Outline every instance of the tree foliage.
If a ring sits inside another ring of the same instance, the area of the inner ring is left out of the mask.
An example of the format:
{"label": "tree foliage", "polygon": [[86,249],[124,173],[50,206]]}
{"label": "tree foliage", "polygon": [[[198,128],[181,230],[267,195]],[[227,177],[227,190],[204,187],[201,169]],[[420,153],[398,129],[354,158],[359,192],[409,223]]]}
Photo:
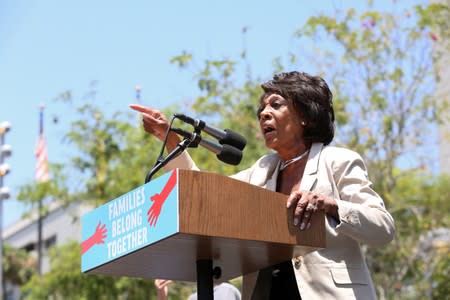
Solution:
{"label": "tree foliage", "polygon": [[[368,159],[374,181],[379,183],[379,190],[388,201],[393,200],[389,193],[395,186],[397,180],[402,177],[395,169],[399,164],[413,156],[420,162],[420,151],[427,154],[433,141],[429,133],[436,129],[436,125],[449,115],[443,114],[449,107],[448,101],[435,96],[435,81],[433,64],[438,54],[433,50],[439,41],[432,38],[435,24],[430,16],[446,8],[439,5],[431,5],[425,9],[419,6],[398,13],[382,12],[370,9],[361,13],[352,8],[338,12],[336,16],[322,15],[310,18],[306,24],[296,32],[300,40],[311,39],[324,55],[319,70],[331,78],[338,99],[345,99],[346,122],[338,127],[337,142],[351,147]],[[324,50],[330,43],[334,44],[332,50]],[[407,167],[419,167],[421,163],[417,163]]]}
{"label": "tree foliage", "polygon": [[135,279],[96,275],[96,276],[80,274],[81,256],[80,257],[81,249],[78,243],[74,241],[51,249],[49,253],[51,270],[41,277],[36,275],[22,288],[23,294],[25,299],[108,299],[152,299],[151,295],[156,295],[154,286],[152,282],[148,280]]}
{"label": "tree foliage", "polygon": [[17,285],[21,285],[25,283],[35,272],[35,267],[36,263],[35,259],[28,254],[25,250],[21,249],[16,249],[7,244],[4,244],[4,262],[3,266],[4,280]]}
{"label": "tree foliage", "polygon": [[380,296],[390,299],[414,299],[431,298],[441,299],[443,295],[448,295],[449,287],[448,280],[443,280],[443,276],[448,273],[450,260],[448,254],[450,250],[450,205],[448,201],[450,190],[448,183],[449,177],[445,175],[439,176],[431,176],[423,173],[401,178],[392,192],[396,205],[391,208],[391,213],[396,221],[397,233],[396,239],[385,247],[378,249],[369,249],[368,262]]}
{"label": "tree foliage", "polygon": [[193,78],[198,82],[199,94],[192,103],[191,109],[196,117],[206,120],[211,124],[230,129],[239,133],[246,137],[247,143],[242,161],[239,167],[225,165],[217,161],[210,153],[203,151],[191,151],[191,154],[202,170],[213,170],[222,174],[232,174],[243,168],[250,166],[256,159],[268,151],[261,142],[262,138],[256,118],[256,110],[261,93],[260,80],[252,78],[249,74],[244,80],[239,80],[237,69],[246,63],[245,57],[240,57],[235,60],[223,58],[206,60],[200,69],[192,69],[194,55],[185,52],[181,55],[173,58],[173,62],[178,64],[185,71],[193,73]]}

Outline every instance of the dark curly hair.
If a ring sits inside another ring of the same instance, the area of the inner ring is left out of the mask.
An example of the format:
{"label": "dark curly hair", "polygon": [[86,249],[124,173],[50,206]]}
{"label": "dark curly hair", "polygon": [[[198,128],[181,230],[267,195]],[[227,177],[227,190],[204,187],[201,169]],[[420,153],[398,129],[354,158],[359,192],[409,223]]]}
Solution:
{"label": "dark curly hair", "polygon": [[333,96],[327,84],[324,79],[318,76],[312,76],[306,73],[294,71],[292,72],[286,72],[274,75],[273,79],[260,85],[265,92],[260,99],[260,103],[267,97],[272,94],[277,94],[291,102],[297,111],[303,118],[306,123],[303,138],[313,143],[318,142],[328,145],[334,139],[334,113],[332,101]]}

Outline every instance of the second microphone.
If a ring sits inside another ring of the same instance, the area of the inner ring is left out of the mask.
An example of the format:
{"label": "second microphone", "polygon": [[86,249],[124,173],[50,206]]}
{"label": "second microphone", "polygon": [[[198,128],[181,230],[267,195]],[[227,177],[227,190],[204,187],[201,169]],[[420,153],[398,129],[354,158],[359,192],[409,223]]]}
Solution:
{"label": "second microphone", "polygon": [[237,165],[241,162],[242,158],[242,151],[235,147],[227,144],[218,144],[203,138],[199,134],[195,133],[191,133],[179,128],[171,128],[170,130],[192,141],[195,145],[199,145],[203,147],[216,154],[216,157],[221,161],[225,163],[233,165]]}

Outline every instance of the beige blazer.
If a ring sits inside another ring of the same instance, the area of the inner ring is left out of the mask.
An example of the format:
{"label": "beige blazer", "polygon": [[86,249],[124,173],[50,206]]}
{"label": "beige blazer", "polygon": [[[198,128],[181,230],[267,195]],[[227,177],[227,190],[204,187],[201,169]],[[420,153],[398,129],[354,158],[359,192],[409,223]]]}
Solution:
{"label": "beige blazer", "polygon": [[[297,282],[297,286],[303,299],[376,299],[374,287],[360,245],[381,246],[389,242],[394,238],[395,232],[394,220],[384,207],[383,201],[380,197],[371,187],[365,165],[359,154],[348,149],[329,146],[325,147],[319,143],[315,143],[311,147],[300,187],[301,190],[311,190],[334,198],[338,204],[339,222],[330,217],[326,217],[326,248],[292,260]],[[279,156],[275,153],[261,157],[252,167],[238,173],[232,177],[249,183],[275,191],[280,161]],[[184,153],[168,164],[167,168],[198,169],[188,154]],[[255,286],[257,273],[244,276],[243,299],[250,299]]]}

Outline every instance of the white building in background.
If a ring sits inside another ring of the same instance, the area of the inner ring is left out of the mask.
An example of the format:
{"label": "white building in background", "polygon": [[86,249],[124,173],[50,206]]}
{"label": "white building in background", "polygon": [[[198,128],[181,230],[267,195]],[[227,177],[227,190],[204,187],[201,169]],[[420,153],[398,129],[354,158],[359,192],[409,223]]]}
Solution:
{"label": "white building in background", "polygon": [[[55,245],[63,244],[71,240],[81,241],[81,216],[93,209],[85,205],[73,204],[66,208],[62,207],[55,203],[51,203],[48,214],[42,221],[42,273],[47,272],[50,268],[48,256],[48,249]],[[3,242],[12,246],[12,247],[24,249],[32,255],[37,256],[38,230],[38,225],[37,214],[20,220],[4,229],[3,234]],[[6,284],[7,300],[13,300],[20,299],[19,288]]]}

